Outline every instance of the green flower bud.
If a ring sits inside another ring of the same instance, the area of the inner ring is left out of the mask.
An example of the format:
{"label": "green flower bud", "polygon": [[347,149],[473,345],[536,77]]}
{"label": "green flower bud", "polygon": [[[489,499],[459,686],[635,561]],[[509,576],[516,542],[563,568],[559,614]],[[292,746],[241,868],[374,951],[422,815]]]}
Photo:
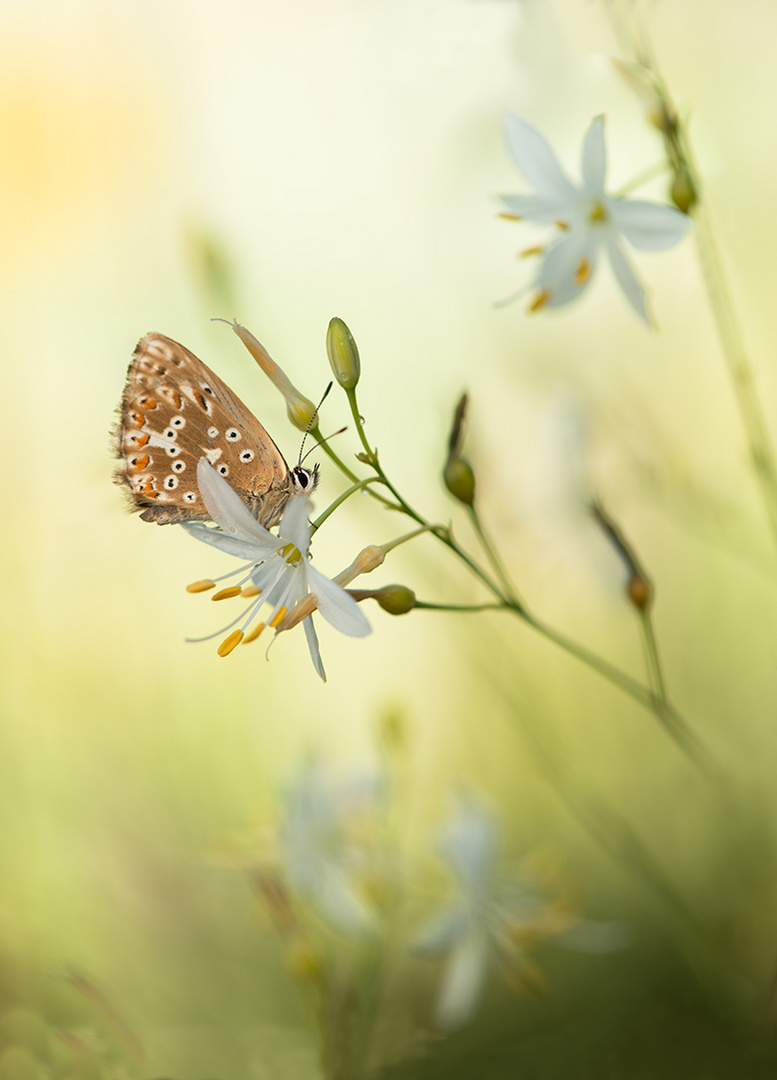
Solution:
{"label": "green flower bud", "polygon": [[351,333],[346,324],[340,318],[335,317],[330,322],[327,333],[326,342],[327,353],[334,376],[339,385],[346,390],[351,390],[355,388],[359,380],[360,374],[360,359],[358,349]]}
{"label": "green flower bud", "polygon": [[393,584],[374,591],[373,596],[383,610],[392,615],[399,615],[404,614],[412,610],[416,602],[416,597],[414,592],[405,586],[397,584]]}
{"label": "green flower bud", "polygon": [[674,205],[683,213],[688,214],[698,202],[698,194],[689,175],[684,169],[675,174],[670,190],[670,198]]}
{"label": "green flower bud", "polygon": [[448,454],[443,471],[443,480],[448,491],[461,502],[467,505],[473,505],[475,494],[475,480],[474,473],[470,465],[460,454],[460,449],[463,442],[464,424],[469,398],[465,392],[457,403],[448,443]]}
{"label": "green flower bud", "polygon": [[458,458],[448,459],[443,471],[443,477],[446,488],[456,499],[467,505],[473,505],[475,494],[475,479],[473,470],[465,458]]}

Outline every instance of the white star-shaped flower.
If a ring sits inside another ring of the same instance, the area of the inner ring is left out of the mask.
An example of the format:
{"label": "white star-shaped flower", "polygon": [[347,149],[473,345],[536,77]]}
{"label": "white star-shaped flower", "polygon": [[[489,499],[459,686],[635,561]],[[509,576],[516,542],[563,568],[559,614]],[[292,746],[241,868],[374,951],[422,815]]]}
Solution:
{"label": "white star-shaped flower", "polygon": [[[198,463],[197,480],[202,499],[217,528],[197,523],[183,525],[192,536],[244,561],[245,566],[224,577],[239,575],[239,583],[224,591],[223,595],[251,597],[251,603],[247,610],[224,629],[241,624],[220,646],[220,655],[227,655],[239,643],[254,640],[266,625],[276,628],[289,610],[310,593],[324,619],[337,629],[350,636],[360,637],[371,633],[371,627],[353,597],[311,565],[308,551],[310,536],[309,517],[312,505],[305,496],[295,496],[285,509],[278,537],[259,524],[237,494],[203,457]],[[312,617],[308,615],[303,622],[313,664],[321,679],[325,677]],[[256,622],[260,608],[266,604],[272,608],[270,615],[262,622]],[[212,586],[211,581],[190,586],[191,592]]]}
{"label": "white star-shaped flower", "polygon": [[535,190],[534,195],[510,195],[502,197],[508,216],[542,225],[556,225],[562,232],[547,248],[529,249],[527,254],[543,254],[534,285],[536,292],[530,309],[559,307],[570,302],[582,293],[593,278],[601,248],[606,253],[616,279],[626,297],[641,317],[649,322],[645,293],[623,249],[622,240],[641,251],[661,251],[676,245],[685,235],[690,225],[690,218],[671,206],[610,195],[605,192],[607,161],[604,134],[604,116],[594,119],[583,142],[581,164],[582,183],[576,185],[565,174],[553,150],[541,133],[521,117],[510,113],[504,121],[508,145],[521,171]]}
{"label": "white star-shaped flower", "polygon": [[529,946],[541,938],[564,933],[574,920],[563,905],[549,903],[533,895],[518,881],[506,881],[497,874],[497,833],[494,820],[477,801],[471,798],[461,798],[456,811],[438,841],[438,851],[451,868],[456,882],[456,894],[448,906],[421,934],[415,944],[416,951],[429,956],[446,955],[442,983],[435,1011],[435,1021],[442,1030],[454,1030],[466,1024],[474,1014],[491,961],[500,959],[515,980],[530,973]]}

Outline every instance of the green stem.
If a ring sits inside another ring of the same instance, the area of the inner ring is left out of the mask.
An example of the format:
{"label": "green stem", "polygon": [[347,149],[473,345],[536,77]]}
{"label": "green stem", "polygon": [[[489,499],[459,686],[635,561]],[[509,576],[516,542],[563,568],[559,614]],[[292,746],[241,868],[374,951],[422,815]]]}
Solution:
{"label": "green stem", "polygon": [[314,520],[311,526],[311,532],[314,533],[338,507],[356,492],[365,490],[371,483],[381,483],[380,477],[370,477],[363,480],[359,480],[334,500],[326,510]]}
{"label": "green stem", "polygon": [[[709,303],[714,317],[747,440],[752,464],[774,538],[777,543],[777,468],[764,414],[756,387],[751,364],[747,354],[717,245],[705,207],[701,204],[695,212],[697,249]],[[697,191],[699,182],[692,165],[689,171]]]}
{"label": "green stem", "polygon": [[515,606],[523,608],[523,605],[501,559],[487,534],[474,504],[469,504],[467,508],[471,522],[486,555],[506,595]]}

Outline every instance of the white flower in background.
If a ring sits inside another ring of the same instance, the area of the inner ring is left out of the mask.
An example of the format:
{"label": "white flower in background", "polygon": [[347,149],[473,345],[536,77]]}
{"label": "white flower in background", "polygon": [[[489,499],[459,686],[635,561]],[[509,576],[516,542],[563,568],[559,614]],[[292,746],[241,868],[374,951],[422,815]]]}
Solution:
{"label": "white flower in background", "polygon": [[541,254],[542,260],[534,283],[535,293],[530,310],[557,307],[569,303],[582,293],[593,278],[601,248],[606,253],[616,279],[630,303],[642,318],[649,322],[645,293],[623,249],[622,240],[641,251],[661,251],[676,245],[686,235],[691,219],[671,206],[605,194],[607,161],[604,134],[604,116],[594,119],[583,142],[581,164],[582,184],[576,185],[566,176],[552,148],[538,130],[516,114],[509,114],[504,122],[508,144],[521,171],[535,190],[535,194],[502,196],[507,216],[541,225],[555,225],[561,234],[546,247],[530,248],[524,254]]}
{"label": "white flower in background", "polygon": [[279,859],[283,877],[291,892],[309,904],[329,924],[348,936],[357,936],[375,929],[375,917],[360,885],[372,869],[369,842],[369,824],[375,814],[382,792],[381,778],[376,774],[362,774],[345,783],[334,784],[319,760],[315,756],[303,765],[286,790],[278,830]]}
{"label": "white flower in background", "polygon": [[415,944],[416,952],[430,956],[445,955],[442,982],[435,1012],[435,1021],[442,1030],[454,1030],[466,1024],[475,1012],[490,965],[497,960],[506,969],[511,981],[531,982],[534,972],[529,956],[530,947],[540,939],[566,932],[575,920],[561,904],[547,902],[532,895],[520,880],[506,881],[496,872],[497,832],[494,820],[476,800],[462,797],[456,811],[440,837],[437,850],[452,870],[456,883],[456,893],[449,905],[420,935]]}
{"label": "white flower in background", "polygon": [[[309,593],[314,597],[321,616],[339,631],[359,638],[372,632],[369,624],[355,600],[345,590],[311,566],[308,550],[310,537],[309,517],[312,507],[309,499],[298,495],[290,501],[284,513],[278,537],[260,525],[224,478],[215,471],[204,457],[198,462],[197,477],[201,497],[217,528],[197,523],[188,523],[183,526],[193,537],[245,561],[245,566],[224,577],[240,576],[239,583],[216,594],[216,598],[241,595],[253,599],[248,609],[225,629],[240,623],[240,627],[222,642],[218,652],[224,657],[239,643],[254,640],[266,626],[277,627],[289,610]],[[313,664],[321,679],[325,677],[312,617],[308,615],[303,622]],[[202,591],[213,586],[214,580],[190,585],[190,591]],[[267,603],[272,611],[263,622],[256,621],[260,609]]]}

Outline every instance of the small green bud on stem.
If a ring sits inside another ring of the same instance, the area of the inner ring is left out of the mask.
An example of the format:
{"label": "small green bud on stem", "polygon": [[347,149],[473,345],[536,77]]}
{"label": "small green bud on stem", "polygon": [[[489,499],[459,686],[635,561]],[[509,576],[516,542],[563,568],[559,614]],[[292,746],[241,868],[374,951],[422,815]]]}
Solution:
{"label": "small green bud on stem", "polygon": [[331,369],[338,384],[345,390],[353,390],[358,383],[360,376],[360,359],[358,349],[350,330],[342,319],[335,317],[330,321],[326,338],[326,347]]}
{"label": "small green bud on stem", "polygon": [[469,396],[465,393],[461,397],[457,405],[448,442],[448,454],[443,471],[443,481],[449,492],[459,501],[466,505],[473,505],[475,496],[475,477],[472,468],[467,460],[461,456],[460,450],[463,439],[463,430]]}

